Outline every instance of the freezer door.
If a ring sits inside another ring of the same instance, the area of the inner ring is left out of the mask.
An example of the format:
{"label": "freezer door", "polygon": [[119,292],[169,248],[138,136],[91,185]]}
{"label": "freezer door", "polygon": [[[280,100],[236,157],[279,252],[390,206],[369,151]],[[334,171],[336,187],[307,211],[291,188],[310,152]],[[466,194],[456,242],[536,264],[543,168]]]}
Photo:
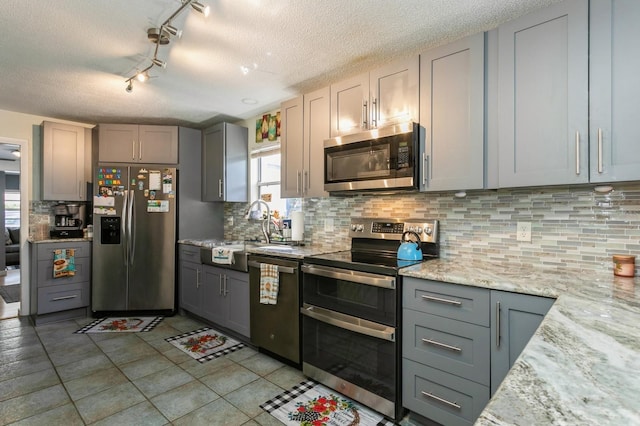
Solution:
{"label": "freezer door", "polygon": [[92,263],[92,299],[91,308],[93,312],[126,310],[127,303],[126,236],[124,232],[126,225],[126,197],[125,184],[128,179],[128,169],[121,165],[111,166],[102,166],[96,169],[94,179],[96,183],[96,195],[101,194],[101,202],[94,202],[94,210],[93,219],[94,229]]}
{"label": "freezer door", "polygon": [[132,204],[131,224],[130,229],[131,234],[129,260],[129,280],[128,310],[175,310],[175,264],[176,230],[176,169],[157,166],[140,167],[132,167],[129,182],[129,198]]}

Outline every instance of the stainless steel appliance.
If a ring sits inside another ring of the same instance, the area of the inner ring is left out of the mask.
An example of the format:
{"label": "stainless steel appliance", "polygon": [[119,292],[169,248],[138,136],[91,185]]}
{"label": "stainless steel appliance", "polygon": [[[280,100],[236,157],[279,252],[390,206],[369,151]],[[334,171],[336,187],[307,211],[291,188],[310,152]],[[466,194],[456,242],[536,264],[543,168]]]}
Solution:
{"label": "stainless steel appliance", "polygon": [[[401,418],[400,338],[402,278],[399,274],[399,269],[439,256],[438,224],[436,220],[425,221],[365,218],[352,220],[350,226],[351,250],[305,257],[303,266],[302,323],[302,365],[304,374],[394,419]],[[397,250],[403,234],[408,231],[413,231],[420,236],[423,258],[415,260],[397,260]]]}
{"label": "stainless steel appliance", "polygon": [[50,232],[50,236],[53,238],[83,238],[83,226],[86,222],[86,207],[84,204],[72,203],[61,203],[53,206],[54,220],[54,225]]}
{"label": "stainless steel appliance", "polygon": [[325,179],[324,190],[331,192],[385,190],[383,191],[418,190],[419,163],[418,159],[419,145],[419,124],[408,122],[325,140],[324,146]]}
{"label": "stainless steel appliance", "polygon": [[92,303],[91,308],[93,312],[142,311],[173,312],[175,307],[176,183],[176,168],[157,165],[134,165],[119,164],[98,166],[94,178],[95,195],[93,201],[93,215],[94,233],[93,244]]}
{"label": "stainless steel appliance", "polygon": [[[255,255],[250,255],[248,264],[250,277],[250,327],[251,343],[258,347],[298,364],[300,363],[300,340],[299,311],[300,305],[299,276],[300,265],[298,261],[272,257]],[[276,304],[260,304],[260,265],[263,263],[278,265],[279,290]]]}

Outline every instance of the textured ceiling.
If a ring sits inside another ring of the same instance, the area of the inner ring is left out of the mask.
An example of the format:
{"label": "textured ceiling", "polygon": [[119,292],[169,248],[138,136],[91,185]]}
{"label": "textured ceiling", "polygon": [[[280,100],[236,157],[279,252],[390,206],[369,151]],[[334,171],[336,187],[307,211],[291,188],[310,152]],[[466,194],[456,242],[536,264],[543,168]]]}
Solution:
{"label": "textured ceiling", "polygon": [[[132,122],[187,125],[198,128],[225,119],[245,119],[276,108],[281,101],[367,70],[394,59],[408,56],[467,35],[494,28],[501,23],[559,0],[199,0],[212,8],[208,18],[188,8],[173,21],[173,25],[183,30],[183,37],[159,48],[158,57],[168,63],[166,69],[155,67],[149,73],[154,77],[145,83],[135,83],[132,93],[127,93],[125,80],[149,65],[155,48],[147,39],[147,29],[158,26],[180,7],[181,0],[0,0],[0,109],[88,123]],[[250,106],[241,101],[246,97],[258,102]],[[240,71],[243,66],[250,70],[246,75]]]}

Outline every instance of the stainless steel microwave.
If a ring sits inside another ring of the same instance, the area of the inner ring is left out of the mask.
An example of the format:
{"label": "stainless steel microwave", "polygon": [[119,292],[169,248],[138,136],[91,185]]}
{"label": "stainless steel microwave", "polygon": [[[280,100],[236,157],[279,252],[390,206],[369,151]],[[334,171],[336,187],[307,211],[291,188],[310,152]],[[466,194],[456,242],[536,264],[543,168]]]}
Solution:
{"label": "stainless steel microwave", "polygon": [[407,122],[359,133],[328,139],[324,143],[324,190],[330,192],[363,191],[381,191],[418,190],[418,170],[419,128],[418,123]]}

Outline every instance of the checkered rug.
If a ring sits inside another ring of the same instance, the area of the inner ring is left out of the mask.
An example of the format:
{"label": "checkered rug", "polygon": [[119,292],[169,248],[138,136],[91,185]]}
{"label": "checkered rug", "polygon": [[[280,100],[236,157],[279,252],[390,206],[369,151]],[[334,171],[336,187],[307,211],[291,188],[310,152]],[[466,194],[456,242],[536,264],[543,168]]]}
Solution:
{"label": "checkered rug", "polygon": [[396,425],[393,421],[376,412],[371,410],[312,380],[308,380],[299,384],[270,400],[263,403],[260,407],[288,426],[313,425],[317,424],[325,426],[345,426],[349,425],[370,426],[385,426]]}
{"label": "checkered rug", "polygon": [[146,332],[150,331],[163,320],[163,316],[157,316],[155,317],[108,317],[98,319],[76,331],[75,334],[90,333],[131,332]]}
{"label": "checkered rug", "polygon": [[198,361],[202,363],[210,360],[228,354],[244,347],[244,344],[226,336],[215,330],[208,327],[205,327],[200,329],[179,335],[167,338],[165,340]]}

